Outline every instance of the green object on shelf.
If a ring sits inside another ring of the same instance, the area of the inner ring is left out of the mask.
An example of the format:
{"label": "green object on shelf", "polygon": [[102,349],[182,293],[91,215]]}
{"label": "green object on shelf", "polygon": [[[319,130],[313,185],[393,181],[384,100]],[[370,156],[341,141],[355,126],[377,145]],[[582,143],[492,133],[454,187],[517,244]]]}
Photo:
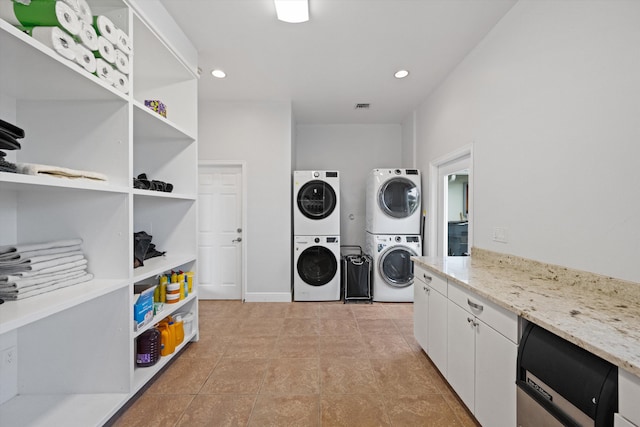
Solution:
{"label": "green object on shelf", "polygon": [[80,30],[80,24],[77,16],[73,10],[67,5],[62,2],[58,2],[54,0],[32,0],[29,5],[13,2],[13,11],[16,19],[22,26],[58,26],[64,29],[73,35],[77,35]]}

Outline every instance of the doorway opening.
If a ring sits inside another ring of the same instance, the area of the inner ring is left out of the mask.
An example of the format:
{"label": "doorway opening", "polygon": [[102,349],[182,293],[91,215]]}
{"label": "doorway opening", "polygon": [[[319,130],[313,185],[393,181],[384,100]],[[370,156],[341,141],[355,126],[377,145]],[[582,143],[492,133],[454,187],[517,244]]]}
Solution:
{"label": "doorway opening", "polygon": [[472,148],[472,144],[438,159],[430,163],[430,171],[429,226],[429,241],[426,247],[430,256],[466,256],[470,255],[472,244]]}

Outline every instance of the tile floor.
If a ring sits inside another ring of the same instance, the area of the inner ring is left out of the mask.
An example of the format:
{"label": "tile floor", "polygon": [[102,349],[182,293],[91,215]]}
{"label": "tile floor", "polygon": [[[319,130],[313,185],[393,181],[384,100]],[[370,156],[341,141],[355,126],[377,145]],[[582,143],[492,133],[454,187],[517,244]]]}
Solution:
{"label": "tile floor", "polygon": [[478,426],[439,374],[413,337],[413,304],[406,303],[343,304],[339,302],[243,303],[236,301],[200,301],[200,341],[190,345],[113,424],[118,427],[149,426],[401,426]]}

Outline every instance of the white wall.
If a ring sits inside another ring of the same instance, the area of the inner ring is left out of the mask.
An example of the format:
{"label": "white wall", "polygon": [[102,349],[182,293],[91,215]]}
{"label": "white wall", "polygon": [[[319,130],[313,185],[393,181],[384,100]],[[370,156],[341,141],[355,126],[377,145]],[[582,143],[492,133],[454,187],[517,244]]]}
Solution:
{"label": "white wall", "polygon": [[[430,161],[473,142],[474,246],[635,281],[640,281],[640,233],[637,220],[640,209],[640,181],[637,170],[640,151],[640,1],[531,1],[523,0],[514,6],[485,39],[426,101],[417,112],[418,169],[427,170]],[[491,241],[492,229],[497,226],[507,228],[509,242],[504,244]]]}
{"label": "white wall", "polygon": [[248,301],[289,301],[291,297],[291,199],[292,111],[289,103],[225,103],[201,101],[199,108],[199,160],[226,160],[245,161],[247,166],[247,188],[248,206],[244,207],[247,213],[247,225],[245,236],[247,246],[247,292],[244,297]]}
{"label": "white wall", "polygon": [[[415,112],[403,120],[401,129],[402,135],[402,158],[401,167],[406,168],[416,168],[416,157],[415,159],[416,149],[415,130],[416,116]],[[426,170],[422,172],[427,172]]]}
{"label": "white wall", "polygon": [[296,136],[296,152],[295,169],[300,170],[336,170],[340,171],[341,205],[341,235],[342,245],[358,245],[364,247],[365,227],[365,192],[367,175],[373,168],[390,167],[400,167],[402,162],[402,131],[400,125],[298,125]]}

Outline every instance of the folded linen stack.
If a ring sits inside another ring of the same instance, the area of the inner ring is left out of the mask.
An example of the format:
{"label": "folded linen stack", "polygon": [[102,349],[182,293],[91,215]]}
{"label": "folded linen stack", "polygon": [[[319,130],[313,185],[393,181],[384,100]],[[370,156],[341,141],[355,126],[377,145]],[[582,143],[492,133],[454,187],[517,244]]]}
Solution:
{"label": "folded linen stack", "polygon": [[20,244],[0,247],[0,298],[7,300],[19,300],[92,280],[94,276],[86,271],[88,262],[81,249],[82,239],[72,239],[32,244]]}
{"label": "folded linen stack", "polygon": [[24,130],[12,124],[0,119],[0,172],[7,172],[16,173],[17,171],[16,165],[3,159],[7,155],[3,150],[17,150],[21,149],[21,145],[17,140],[25,137]]}

